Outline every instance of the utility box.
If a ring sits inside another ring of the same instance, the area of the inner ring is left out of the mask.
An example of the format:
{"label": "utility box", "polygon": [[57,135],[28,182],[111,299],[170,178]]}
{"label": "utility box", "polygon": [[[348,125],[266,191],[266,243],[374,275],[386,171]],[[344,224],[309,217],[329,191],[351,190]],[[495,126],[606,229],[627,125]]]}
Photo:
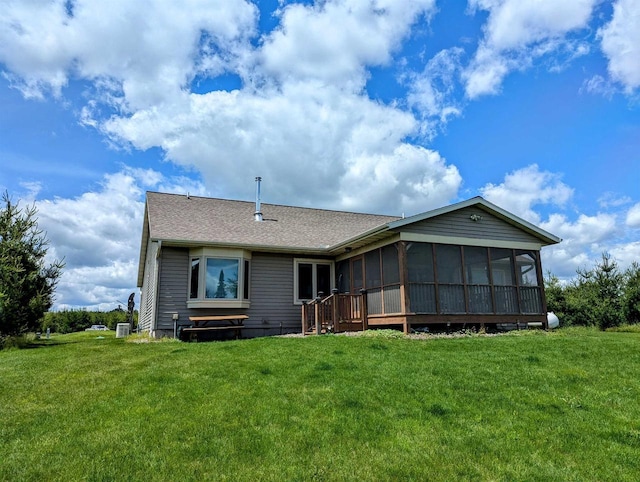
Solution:
{"label": "utility box", "polygon": [[129,323],[118,323],[116,327],[116,338],[123,338],[129,335],[130,333],[130,327]]}

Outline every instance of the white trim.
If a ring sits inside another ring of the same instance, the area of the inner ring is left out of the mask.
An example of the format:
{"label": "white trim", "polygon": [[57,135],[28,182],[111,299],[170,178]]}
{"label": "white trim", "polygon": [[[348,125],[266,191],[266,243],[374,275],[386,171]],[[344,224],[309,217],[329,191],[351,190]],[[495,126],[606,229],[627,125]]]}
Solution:
{"label": "white trim", "polygon": [[[186,293],[187,305],[188,308],[250,308],[250,299],[245,299],[244,288],[244,277],[250,274],[245,272],[245,261],[251,261],[251,252],[240,249],[226,249],[220,248],[200,247],[189,251],[189,260],[188,267],[189,273]],[[206,271],[207,259],[213,258],[222,259],[237,260],[238,264],[237,298],[228,298],[222,299],[206,298]],[[192,263],[194,259],[199,259],[200,264],[198,280],[198,289],[197,298],[191,298],[191,285]],[[249,272],[252,267],[249,264]]]}
{"label": "white trim", "polygon": [[[293,258],[293,274],[294,278],[293,289],[293,305],[302,305],[303,301],[310,301],[308,300],[302,300],[298,298],[298,266],[301,264],[312,264],[312,289],[313,293],[317,293],[317,265],[329,265],[330,269],[330,289],[332,290],[335,286],[335,264],[333,260],[313,258]],[[325,293],[326,297],[331,293]]]}
{"label": "white trim", "polygon": [[388,245],[393,244],[401,240],[401,235],[398,233],[390,237],[372,243],[342,254],[338,255],[335,259],[337,262],[357,256],[376,249],[381,248]]}
{"label": "white trim", "polygon": [[487,239],[459,237],[436,235],[401,232],[400,237],[401,241],[420,242],[425,242],[445,244],[486,247],[531,250],[540,251],[543,245],[539,243],[512,241],[505,240]]}
{"label": "white trim", "polygon": [[187,300],[187,308],[191,309],[196,308],[250,308],[250,300],[223,299],[209,299],[205,300]]}

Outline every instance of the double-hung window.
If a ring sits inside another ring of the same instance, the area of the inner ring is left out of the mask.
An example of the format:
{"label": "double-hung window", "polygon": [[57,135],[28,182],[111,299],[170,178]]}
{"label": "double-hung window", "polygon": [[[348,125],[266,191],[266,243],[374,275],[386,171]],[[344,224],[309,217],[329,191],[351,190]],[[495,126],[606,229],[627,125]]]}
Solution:
{"label": "double-hung window", "polygon": [[313,299],[321,293],[325,296],[328,296],[334,286],[334,266],[332,261],[311,259],[294,259],[294,304],[300,304],[304,301],[308,301]]}
{"label": "double-hung window", "polygon": [[247,308],[251,305],[249,301],[250,261],[251,257],[249,252],[242,250],[235,250],[204,248],[190,251],[189,295],[188,302],[188,308]]}

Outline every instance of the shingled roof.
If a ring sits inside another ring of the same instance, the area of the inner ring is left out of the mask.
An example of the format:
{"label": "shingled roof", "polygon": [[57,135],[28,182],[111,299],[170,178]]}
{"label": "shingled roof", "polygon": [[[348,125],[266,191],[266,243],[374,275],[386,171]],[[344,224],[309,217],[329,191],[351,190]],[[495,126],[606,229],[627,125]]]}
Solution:
{"label": "shingled roof", "polygon": [[254,220],[255,204],[250,202],[151,192],[147,192],[146,220],[149,238],[177,244],[199,244],[261,247],[267,249],[323,250],[387,224],[401,218],[397,217],[267,204],[260,205],[264,220],[260,223]]}
{"label": "shingled roof", "polygon": [[479,197],[420,214],[406,219],[398,217],[267,204],[260,205],[264,221],[258,222],[254,220],[255,204],[251,202],[152,192],[147,192],[138,278],[139,287],[141,285],[148,243],[149,239],[160,241],[164,244],[178,246],[212,246],[239,247],[253,250],[324,255],[334,255],[348,248],[353,249],[386,237],[393,236],[396,231],[406,225],[428,219],[470,206],[477,206],[538,238],[544,245],[558,243],[560,239]]}

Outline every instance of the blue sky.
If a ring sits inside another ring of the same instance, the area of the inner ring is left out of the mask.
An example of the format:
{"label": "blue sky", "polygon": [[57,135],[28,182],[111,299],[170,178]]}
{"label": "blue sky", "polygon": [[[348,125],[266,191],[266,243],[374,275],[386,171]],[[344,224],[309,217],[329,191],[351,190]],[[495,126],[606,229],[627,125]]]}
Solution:
{"label": "blue sky", "polygon": [[392,214],[413,214],[479,195],[563,238],[562,244],[543,250],[543,266],[567,281],[579,267],[588,267],[606,250],[624,267],[640,259],[640,0],[505,0],[433,1],[352,0],[313,2],[222,0],[103,2],[95,0],[14,2],[0,0],[3,13],[0,29],[0,188],[24,204],[36,203],[41,224],[51,241],[50,256],[65,258],[67,265],[58,289],[56,307],[111,308],[137,290],[135,286],[145,190],[150,190],[252,200],[255,175],[263,176],[263,202]]}

